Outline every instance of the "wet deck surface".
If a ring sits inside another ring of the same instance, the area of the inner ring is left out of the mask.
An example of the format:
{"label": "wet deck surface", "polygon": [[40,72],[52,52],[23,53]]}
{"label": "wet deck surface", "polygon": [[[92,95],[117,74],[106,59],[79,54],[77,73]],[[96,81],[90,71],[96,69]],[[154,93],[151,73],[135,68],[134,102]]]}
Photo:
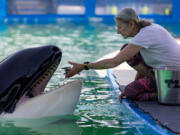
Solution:
{"label": "wet deck surface", "polygon": [[[174,133],[180,134],[180,106],[171,106],[159,104],[157,101],[139,102],[135,101],[137,102],[131,102],[134,104],[144,112],[151,116],[157,123],[173,132]],[[119,86],[120,90],[123,90],[125,86],[126,85],[132,81],[134,80],[136,72],[133,70],[113,70],[113,74],[117,83]]]}

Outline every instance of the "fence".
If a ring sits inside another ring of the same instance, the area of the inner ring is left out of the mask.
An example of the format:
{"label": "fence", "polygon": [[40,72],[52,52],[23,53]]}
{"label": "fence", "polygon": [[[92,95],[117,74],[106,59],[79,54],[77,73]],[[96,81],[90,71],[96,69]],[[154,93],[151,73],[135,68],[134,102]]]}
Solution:
{"label": "fence", "polygon": [[91,18],[99,18],[107,21],[114,20],[114,16],[121,8],[126,7],[131,7],[135,9],[142,18],[148,18],[153,19],[157,22],[179,22],[180,14],[178,14],[180,7],[180,1],[178,0],[0,0],[0,16],[1,20],[11,20],[15,18],[21,20],[25,18],[30,20],[33,19],[40,19],[49,20],[44,18],[52,18],[51,19],[51,20],[59,18],[64,18],[79,19],[77,18],[84,20]]}

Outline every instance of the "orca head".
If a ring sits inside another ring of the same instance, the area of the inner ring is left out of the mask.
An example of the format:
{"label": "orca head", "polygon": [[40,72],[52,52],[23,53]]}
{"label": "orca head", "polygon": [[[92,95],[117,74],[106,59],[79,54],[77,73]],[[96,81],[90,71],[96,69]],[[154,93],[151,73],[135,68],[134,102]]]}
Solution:
{"label": "orca head", "polygon": [[59,64],[62,56],[62,54],[61,50],[57,47],[53,45],[47,45],[49,46],[44,46],[40,47],[30,48],[19,51],[8,57],[1,62],[0,63],[0,113],[5,112],[11,113],[13,112],[15,108],[17,103],[24,97],[31,97],[36,96],[43,92],[48,82]]}

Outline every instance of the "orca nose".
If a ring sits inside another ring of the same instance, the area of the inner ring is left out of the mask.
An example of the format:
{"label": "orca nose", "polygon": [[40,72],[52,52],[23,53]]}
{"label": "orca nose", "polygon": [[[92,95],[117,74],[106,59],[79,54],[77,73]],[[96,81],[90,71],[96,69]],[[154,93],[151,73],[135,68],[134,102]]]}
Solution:
{"label": "orca nose", "polygon": [[55,52],[59,52],[61,50],[56,46],[52,46],[52,50]]}
{"label": "orca nose", "polygon": [[47,49],[55,54],[60,52],[61,54],[61,50],[58,46],[52,45],[47,45],[46,47]]}
{"label": "orca nose", "polygon": [[54,45],[50,45],[51,51],[53,52],[54,56],[53,56],[52,60],[53,62],[56,58],[57,59],[61,60],[62,54],[61,49],[58,47]]}

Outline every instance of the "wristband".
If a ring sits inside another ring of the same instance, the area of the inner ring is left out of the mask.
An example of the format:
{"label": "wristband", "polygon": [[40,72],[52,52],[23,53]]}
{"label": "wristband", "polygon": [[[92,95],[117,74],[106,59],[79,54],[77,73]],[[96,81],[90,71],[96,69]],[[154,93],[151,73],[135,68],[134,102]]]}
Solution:
{"label": "wristband", "polygon": [[84,70],[89,70],[88,65],[90,62],[84,62],[83,65]]}

